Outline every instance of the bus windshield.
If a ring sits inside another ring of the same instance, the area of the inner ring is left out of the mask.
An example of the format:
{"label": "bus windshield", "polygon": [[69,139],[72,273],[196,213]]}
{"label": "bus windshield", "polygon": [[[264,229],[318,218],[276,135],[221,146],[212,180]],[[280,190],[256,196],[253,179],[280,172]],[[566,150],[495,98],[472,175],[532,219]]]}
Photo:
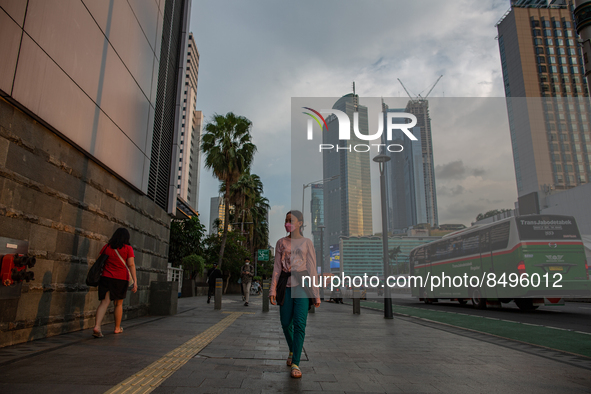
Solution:
{"label": "bus windshield", "polygon": [[517,217],[516,221],[519,234],[521,240],[558,240],[567,239],[580,240],[580,234],[574,218],[569,216],[545,215],[530,215],[526,216]]}

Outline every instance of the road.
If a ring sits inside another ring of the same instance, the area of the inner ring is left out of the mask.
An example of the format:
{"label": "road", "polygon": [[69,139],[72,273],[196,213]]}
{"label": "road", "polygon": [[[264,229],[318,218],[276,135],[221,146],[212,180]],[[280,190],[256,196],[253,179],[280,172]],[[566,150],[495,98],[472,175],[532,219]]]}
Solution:
{"label": "road", "polygon": [[[466,305],[461,305],[456,301],[443,300],[439,302],[429,305],[421,302],[416,298],[404,295],[393,295],[393,304],[398,305],[416,308],[450,312],[489,317],[523,323],[591,333],[591,303],[577,302],[567,302],[565,306],[542,306],[533,311],[521,311],[513,302],[506,304],[502,304],[502,308],[496,308],[490,307],[484,310],[474,309],[470,302]],[[367,300],[383,302],[383,299],[375,298],[375,294]]]}

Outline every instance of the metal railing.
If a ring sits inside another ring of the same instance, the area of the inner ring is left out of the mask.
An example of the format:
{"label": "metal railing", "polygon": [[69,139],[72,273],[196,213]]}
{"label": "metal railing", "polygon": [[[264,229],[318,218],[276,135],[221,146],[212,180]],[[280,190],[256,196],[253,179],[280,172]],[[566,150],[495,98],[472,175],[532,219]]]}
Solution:
{"label": "metal railing", "polygon": [[183,273],[182,265],[178,267],[180,268],[172,267],[172,263],[168,263],[167,276],[167,281],[172,282],[176,281],[178,284],[178,295],[180,298],[182,289]]}

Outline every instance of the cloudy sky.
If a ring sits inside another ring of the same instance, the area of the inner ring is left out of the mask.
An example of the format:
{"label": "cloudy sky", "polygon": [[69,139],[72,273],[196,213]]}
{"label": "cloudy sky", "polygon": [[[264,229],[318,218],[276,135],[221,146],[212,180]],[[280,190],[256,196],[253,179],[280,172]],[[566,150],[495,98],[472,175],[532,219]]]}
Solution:
{"label": "cloudy sky", "polygon": [[[270,0],[234,1],[192,0],[191,27],[200,55],[197,108],[203,111],[207,121],[214,113],[224,114],[230,111],[248,117],[253,123],[253,139],[258,148],[252,171],[262,178],[271,207],[270,243],[285,235],[283,223],[285,213],[292,207],[301,209],[301,186],[294,188],[292,202],[291,169],[291,97],[338,97],[351,92],[352,81],[356,81],[356,90],[360,97],[405,98],[406,94],[397,79],[401,79],[412,95],[425,94],[439,76],[444,75],[430,95],[434,155],[440,223],[470,223],[478,213],[497,208],[512,208],[517,196],[506,113],[495,24],[509,8],[509,0],[458,0],[282,1]],[[218,183],[209,172],[202,169],[199,206],[203,223],[209,224],[210,198],[217,195]],[[372,188],[377,187],[377,169],[372,169]],[[306,210],[309,210],[309,188],[306,194]],[[379,231],[381,223],[374,221],[374,230]]]}

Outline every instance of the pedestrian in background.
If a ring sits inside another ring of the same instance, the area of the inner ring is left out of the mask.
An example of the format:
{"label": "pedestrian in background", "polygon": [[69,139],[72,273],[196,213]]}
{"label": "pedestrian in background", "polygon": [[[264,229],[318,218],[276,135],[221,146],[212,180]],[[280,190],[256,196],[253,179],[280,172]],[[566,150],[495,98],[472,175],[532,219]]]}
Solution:
{"label": "pedestrian in background", "polygon": [[244,264],[241,269],[241,284],[244,298],[245,302],[245,306],[249,306],[250,287],[251,289],[252,279],[254,276],[254,267],[250,263],[250,258],[247,257]]}
{"label": "pedestrian in background", "polygon": [[102,301],[97,308],[95,326],[93,329],[93,336],[97,338],[103,338],[101,327],[102,321],[112,300],[115,308],[114,312],[115,324],[114,334],[118,334],[124,332],[121,326],[122,314],[122,305],[125,298],[129,284],[129,280],[130,274],[133,279],[132,293],[137,293],[137,280],[133,249],[130,244],[130,235],[128,230],[124,228],[119,228],[114,233],[106,245],[101,249],[100,254],[106,254],[108,257],[105,263],[98,287],[99,300]]}
{"label": "pedestrian in background", "polygon": [[302,374],[299,367],[305,336],[305,331],[307,320],[308,310],[311,305],[320,306],[320,300],[317,288],[312,286],[306,288],[302,287],[302,276],[312,276],[317,274],[314,244],[310,239],[303,237],[303,214],[299,211],[293,210],[287,213],[285,220],[285,227],[289,235],[277,241],[276,250],[272,279],[269,296],[272,305],[280,304],[280,319],[283,331],[290,351],[286,364],[291,367],[291,378],[301,378]]}
{"label": "pedestrian in background", "polygon": [[210,303],[211,297],[215,294],[215,290],[216,280],[219,278],[223,278],[223,276],[221,272],[217,267],[217,263],[214,263],[212,268],[209,269],[207,275],[208,279],[207,280],[209,286],[208,290],[208,294],[207,303]]}

